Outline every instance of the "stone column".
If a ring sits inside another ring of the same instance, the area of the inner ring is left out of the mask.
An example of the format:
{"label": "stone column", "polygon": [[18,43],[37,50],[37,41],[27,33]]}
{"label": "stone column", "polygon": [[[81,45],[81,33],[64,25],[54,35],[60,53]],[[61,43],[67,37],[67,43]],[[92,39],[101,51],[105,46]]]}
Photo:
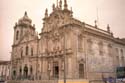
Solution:
{"label": "stone column", "polygon": [[45,59],[43,59],[43,72],[42,77],[43,79],[47,79],[48,78],[47,71],[48,71],[47,66],[48,68],[47,60]]}
{"label": "stone column", "polygon": [[64,60],[60,59],[59,60],[59,79],[63,79],[64,75],[64,71],[63,73],[64,67]]}
{"label": "stone column", "polygon": [[68,69],[67,74],[68,72],[67,78],[71,79],[72,77],[72,61],[70,57],[68,57],[68,63],[67,61],[68,66],[67,66],[68,68],[67,71]]}

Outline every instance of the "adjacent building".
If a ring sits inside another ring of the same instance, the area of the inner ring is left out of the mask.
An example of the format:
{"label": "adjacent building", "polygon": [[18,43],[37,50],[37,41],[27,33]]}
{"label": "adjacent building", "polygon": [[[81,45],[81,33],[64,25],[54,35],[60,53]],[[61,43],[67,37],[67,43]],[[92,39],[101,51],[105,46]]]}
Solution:
{"label": "adjacent building", "polygon": [[11,66],[11,62],[9,61],[0,61],[0,80],[9,80],[10,78],[10,74]]}
{"label": "adjacent building", "polygon": [[[68,9],[68,4],[66,0],[64,0],[64,6],[62,6],[62,1],[60,0],[58,4],[53,4],[52,9],[53,9],[51,13],[49,15],[47,8],[45,11],[45,16],[43,19],[43,26],[39,35],[36,33],[35,28],[36,28],[34,24],[32,24],[32,21],[28,16],[26,11],[24,15],[21,19],[20,18],[14,27],[14,39],[12,47],[12,66],[11,75],[12,79],[24,79],[39,80],[48,79],[46,80],[55,79],[63,79],[64,77],[64,68],[66,71],[66,78],[69,79],[84,79],[93,80],[102,79],[102,77],[116,77],[116,71],[117,67],[120,67],[125,66],[125,39],[123,39],[115,38],[110,30],[110,26],[108,24],[107,26],[107,30],[103,30],[99,28],[95,21],[95,25],[93,26],[86,23],[78,20],[73,17],[73,11]],[[65,61],[65,66],[64,64]]]}

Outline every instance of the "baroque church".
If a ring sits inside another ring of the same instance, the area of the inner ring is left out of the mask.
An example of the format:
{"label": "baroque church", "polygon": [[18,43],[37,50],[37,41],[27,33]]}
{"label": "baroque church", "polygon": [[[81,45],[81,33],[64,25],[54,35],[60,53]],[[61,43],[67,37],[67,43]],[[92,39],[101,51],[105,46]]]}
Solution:
{"label": "baroque church", "polygon": [[31,20],[28,15],[26,11],[24,15],[24,16],[18,20],[19,21],[15,23],[14,28],[14,38],[12,47],[11,64],[12,65],[11,72],[11,77],[14,81],[15,79],[19,80],[23,79],[36,80],[41,80],[45,79],[49,80],[54,79],[64,79],[64,75],[67,79],[86,79],[91,80],[98,79],[102,79],[102,74],[104,78],[105,77],[116,77],[116,68],[125,66],[125,39],[115,38],[110,30],[110,26],[108,24],[107,29],[108,30],[103,30],[98,27],[96,22],[94,26],[88,24],[84,22],[82,22],[74,18],[72,9],[68,9],[68,4],[66,0],[64,0],[63,5],[61,0],[56,4],[57,5],[53,4],[52,9],[53,9],[51,13],[49,15],[47,8],[45,11],[45,15],[43,19],[43,26],[39,35],[36,33],[35,28],[36,28],[34,24],[32,24],[32,20]]}

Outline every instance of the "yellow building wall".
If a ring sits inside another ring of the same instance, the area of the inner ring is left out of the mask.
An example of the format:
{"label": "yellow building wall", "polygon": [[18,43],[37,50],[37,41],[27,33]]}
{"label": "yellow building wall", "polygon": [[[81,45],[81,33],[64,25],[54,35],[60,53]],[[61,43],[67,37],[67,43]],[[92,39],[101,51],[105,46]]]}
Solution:
{"label": "yellow building wall", "polygon": [[[89,81],[87,80],[67,80],[66,83],[89,83]],[[59,80],[58,83],[64,83],[64,80]]]}

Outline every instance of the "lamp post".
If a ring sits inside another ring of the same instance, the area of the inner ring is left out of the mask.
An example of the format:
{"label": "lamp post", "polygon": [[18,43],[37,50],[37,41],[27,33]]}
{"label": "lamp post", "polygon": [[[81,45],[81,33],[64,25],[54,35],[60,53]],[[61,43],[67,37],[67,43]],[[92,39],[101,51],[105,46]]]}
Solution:
{"label": "lamp post", "polygon": [[[64,83],[66,83],[66,49],[65,42],[66,44],[65,39],[65,33],[64,35]],[[64,33],[65,31],[65,26],[64,28]]]}
{"label": "lamp post", "polygon": [[[37,36],[37,47],[36,45],[37,49],[36,60],[36,81],[38,78],[38,71],[37,67],[39,67],[38,62],[39,58],[38,60],[39,56],[38,50],[39,48],[38,49],[39,44],[38,46],[39,40]],[[38,32],[37,35],[38,37]]]}

